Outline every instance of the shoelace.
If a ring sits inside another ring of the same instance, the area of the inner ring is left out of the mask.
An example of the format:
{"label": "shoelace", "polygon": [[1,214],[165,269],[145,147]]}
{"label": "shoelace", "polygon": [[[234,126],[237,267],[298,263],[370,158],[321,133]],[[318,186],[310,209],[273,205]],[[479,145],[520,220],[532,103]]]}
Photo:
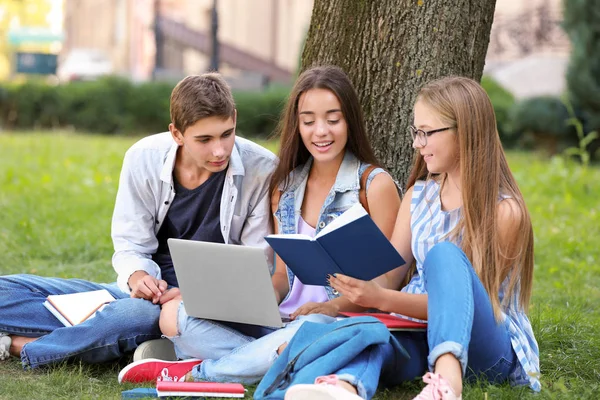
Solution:
{"label": "shoelace", "polygon": [[421,400],[442,399],[443,393],[450,393],[450,388],[449,390],[448,384],[441,376],[441,375],[428,372],[423,378],[423,380],[427,385],[419,395],[414,400]]}
{"label": "shoelace", "polygon": [[181,377],[174,376],[174,377],[169,376],[167,368],[163,368],[161,372],[161,374],[157,379],[157,381],[168,381],[183,382],[185,379],[185,375]]}

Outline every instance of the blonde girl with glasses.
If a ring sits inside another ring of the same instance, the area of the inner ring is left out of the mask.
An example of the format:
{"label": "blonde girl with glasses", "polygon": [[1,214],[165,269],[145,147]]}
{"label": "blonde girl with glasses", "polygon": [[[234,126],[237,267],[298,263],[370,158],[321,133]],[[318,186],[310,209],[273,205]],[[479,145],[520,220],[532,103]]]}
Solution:
{"label": "blonde girl with glasses", "polygon": [[[343,364],[327,354],[337,354],[323,338],[311,351],[313,355],[322,346],[323,351],[318,363],[310,363],[301,371],[291,368],[290,379],[296,384],[286,391],[285,399],[371,399],[379,383],[389,386],[424,375],[425,387],[416,399],[461,399],[463,381],[482,377],[494,383],[507,382],[540,390],[539,373],[539,351],[527,313],[531,295],[533,276],[533,235],[530,217],[522,195],[510,170],[498,136],[494,112],[488,96],[477,82],[463,77],[450,77],[430,82],[421,89],[414,107],[413,146],[416,151],[415,160],[398,216],[391,241],[408,264],[397,269],[396,279],[401,279],[407,274],[408,266],[415,260],[416,267],[408,285],[399,291],[340,275],[330,279],[331,286],[356,304],[429,322],[426,332],[396,332],[387,343],[368,347],[350,362]],[[267,386],[274,387],[271,370],[256,391],[260,397]],[[301,327],[287,349],[294,349],[294,341],[309,334],[309,327]],[[372,324],[366,326],[359,335],[370,336]],[[294,355],[284,352],[280,357],[292,360]]]}

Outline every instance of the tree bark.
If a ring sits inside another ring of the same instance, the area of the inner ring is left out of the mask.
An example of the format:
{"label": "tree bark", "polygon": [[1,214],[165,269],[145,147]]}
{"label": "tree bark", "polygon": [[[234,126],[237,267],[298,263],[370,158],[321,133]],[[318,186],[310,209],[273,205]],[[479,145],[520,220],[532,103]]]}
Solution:
{"label": "tree bark", "polygon": [[315,0],[310,27],[302,57],[302,70],[314,65],[329,64],[338,65],[346,71],[356,88],[365,114],[367,129],[377,157],[403,188],[408,177],[413,156],[412,141],[406,127],[412,122],[412,106],[419,89],[426,82],[443,76],[458,75],[480,80],[485,61],[496,0]]}

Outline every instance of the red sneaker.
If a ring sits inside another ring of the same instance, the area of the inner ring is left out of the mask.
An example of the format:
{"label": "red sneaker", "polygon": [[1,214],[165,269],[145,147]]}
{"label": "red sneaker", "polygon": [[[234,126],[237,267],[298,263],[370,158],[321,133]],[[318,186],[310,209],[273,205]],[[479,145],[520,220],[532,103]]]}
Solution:
{"label": "red sneaker", "polygon": [[119,383],[129,382],[130,383],[155,382],[159,380],[164,381],[184,381],[186,374],[192,370],[194,366],[199,364],[203,361],[199,359],[190,359],[178,361],[167,361],[156,359],[144,359],[132,363],[128,365],[119,372],[118,379]]}

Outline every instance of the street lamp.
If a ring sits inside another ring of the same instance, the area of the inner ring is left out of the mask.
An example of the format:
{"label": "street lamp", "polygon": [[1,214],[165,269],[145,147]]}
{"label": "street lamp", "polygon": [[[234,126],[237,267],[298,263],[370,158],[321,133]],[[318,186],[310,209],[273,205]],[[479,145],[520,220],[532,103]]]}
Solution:
{"label": "street lamp", "polygon": [[219,67],[219,53],[218,30],[218,17],[217,6],[218,0],[213,0],[213,4],[211,12],[211,44],[210,65],[209,69],[213,71],[218,71]]}

